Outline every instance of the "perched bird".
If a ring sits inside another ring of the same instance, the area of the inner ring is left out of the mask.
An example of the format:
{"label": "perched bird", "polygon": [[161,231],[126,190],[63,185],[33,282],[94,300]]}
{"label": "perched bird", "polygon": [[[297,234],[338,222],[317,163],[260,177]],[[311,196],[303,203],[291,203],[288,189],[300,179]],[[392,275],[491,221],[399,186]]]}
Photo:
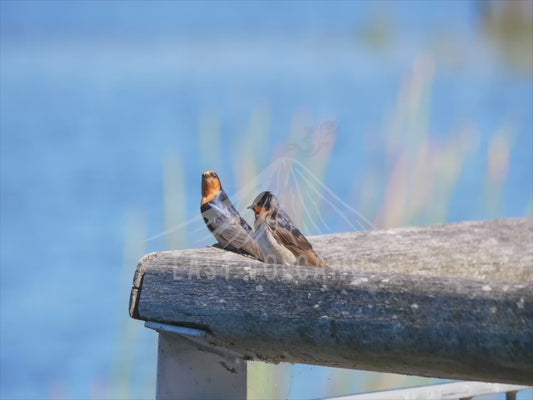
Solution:
{"label": "perched bird", "polygon": [[330,267],[314,250],[309,242],[305,237],[298,229],[287,214],[280,208],[278,200],[271,192],[266,191],[259,194],[248,208],[252,209],[255,213],[254,234],[255,239],[262,249],[267,261],[277,263],[295,265],[309,265],[326,268]]}
{"label": "perched bird", "polygon": [[253,233],[252,229],[236,210],[228,197],[222,187],[218,175],[213,171],[205,171],[202,176],[202,189],[201,212],[203,218],[208,228],[224,248],[233,248],[237,250],[245,252],[262,261],[266,260],[264,254],[260,247],[252,238]]}

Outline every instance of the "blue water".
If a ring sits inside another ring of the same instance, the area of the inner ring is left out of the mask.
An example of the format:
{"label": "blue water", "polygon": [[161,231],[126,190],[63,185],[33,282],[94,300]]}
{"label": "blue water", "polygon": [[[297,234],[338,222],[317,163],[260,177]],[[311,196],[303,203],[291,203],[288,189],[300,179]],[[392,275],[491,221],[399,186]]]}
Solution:
{"label": "blue water", "polygon": [[[390,167],[385,149],[386,131],[402,85],[419,56],[430,55],[436,64],[430,104],[430,136],[446,144],[464,124],[475,124],[479,142],[476,151],[468,157],[454,190],[448,221],[531,215],[533,171],[533,86],[531,73],[509,66],[483,32],[475,2],[412,2],[268,3],[78,2],[1,2],[0,115],[1,237],[0,394],[2,398],[95,397],[150,397],[154,380],[155,336],[127,318],[127,301],[136,258],[145,252],[169,248],[164,238],[138,244],[128,256],[124,248],[131,243],[131,226],[146,225],[145,238],[164,232],[163,160],[170,155],[183,159],[187,219],[198,215],[200,173],[205,169],[217,169],[230,195],[238,190],[233,168],[244,156],[239,150],[254,111],[263,106],[269,110],[272,120],[257,157],[260,169],[266,167],[288,138],[295,115],[307,114],[310,125],[328,119],[338,122],[338,135],[325,176],[325,184],[346,202],[356,202],[353,191],[371,169],[387,173]],[[480,206],[486,181],[488,146],[495,133],[507,126],[513,131],[508,174],[501,191],[505,203],[496,216]],[[203,160],[198,135],[199,121],[204,115],[215,115],[220,122],[221,148],[215,160]],[[321,388],[301,378],[291,388],[294,397],[316,394]],[[384,43],[375,45],[368,37],[374,25],[390,30]],[[348,169],[354,178],[348,186],[341,176]],[[190,230],[189,237],[206,235]],[[136,338],[126,341],[132,328]],[[136,364],[129,371],[129,359]]]}

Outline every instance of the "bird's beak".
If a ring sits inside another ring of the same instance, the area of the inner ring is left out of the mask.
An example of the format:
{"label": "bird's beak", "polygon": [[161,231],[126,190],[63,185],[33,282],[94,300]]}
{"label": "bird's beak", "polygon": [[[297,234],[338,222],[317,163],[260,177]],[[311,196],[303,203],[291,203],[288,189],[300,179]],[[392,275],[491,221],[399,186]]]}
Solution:
{"label": "bird's beak", "polygon": [[251,205],[246,208],[248,209],[252,209],[253,211],[254,207],[255,206]]}

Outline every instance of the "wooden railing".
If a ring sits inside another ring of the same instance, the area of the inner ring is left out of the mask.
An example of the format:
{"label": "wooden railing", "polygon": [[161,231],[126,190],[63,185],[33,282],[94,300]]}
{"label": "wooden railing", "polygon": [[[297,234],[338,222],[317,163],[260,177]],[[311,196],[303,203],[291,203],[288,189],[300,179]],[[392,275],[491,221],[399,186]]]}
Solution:
{"label": "wooden railing", "polygon": [[140,260],[135,274],[130,303],[130,314],[160,332],[158,376],[158,397],[204,398],[209,397],[246,398],[246,360],[298,363],[456,379],[526,385],[533,385],[533,218],[470,222],[434,226],[327,235],[309,238],[314,247],[331,264],[332,269],[272,265],[216,248],[150,253]]}

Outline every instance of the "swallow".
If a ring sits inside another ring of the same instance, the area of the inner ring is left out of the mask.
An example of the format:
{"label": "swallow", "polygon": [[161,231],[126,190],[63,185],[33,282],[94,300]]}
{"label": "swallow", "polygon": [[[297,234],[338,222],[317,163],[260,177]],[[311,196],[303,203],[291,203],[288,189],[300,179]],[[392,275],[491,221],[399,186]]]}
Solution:
{"label": "swallow", "polygon": [[207,227],[222,246],[224,248],[232,248],[243,251],[264,262],[265,257],[263,252],[259,245],[254,241],[252,228],[248,224],[237,211],[223,189],[219,178],[214,171],[205,171],[202,176],[202,197],[200,210]]}
{"label": "swallow", "polygon": [[325,268],[331,268],[315,251],[312,246],[306,238],[295,225],[287,214],[280,208],[278,199],[270,192],[266,191],[259,194],[248,208],[253,210],[255,215],[254,232],[254,238],[260,246],[264,253],[268,262],[293,265],[310,265]]}

